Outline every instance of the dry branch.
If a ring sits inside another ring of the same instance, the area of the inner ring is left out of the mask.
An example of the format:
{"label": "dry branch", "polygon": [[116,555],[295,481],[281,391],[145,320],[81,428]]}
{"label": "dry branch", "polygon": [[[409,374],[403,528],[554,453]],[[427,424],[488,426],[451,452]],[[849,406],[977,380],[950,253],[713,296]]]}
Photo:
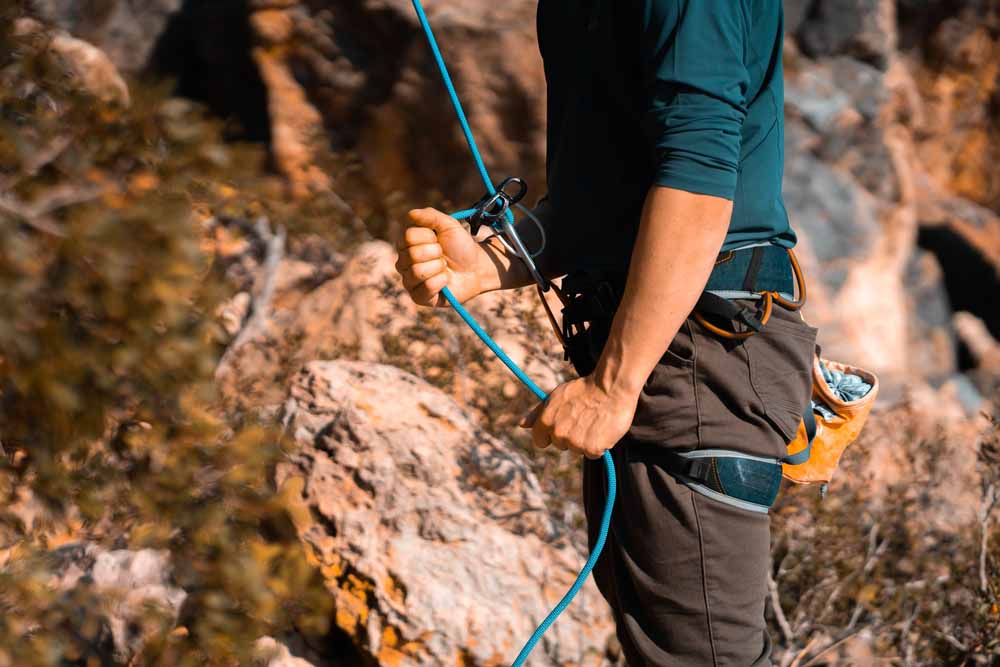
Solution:
{"label": "dry branch", "polygon": [[985,594],[989,593],[989,583],[986,571],[987,567],[987,552],[989,536],[989,526],[992,512],[1000,498],[1000,494],[995,484],[989,484],[984,493],[981,504],[979,520],[981,533],[979,559],[980,590]]}
{"label": "dry branch", "polygon": [[278,268],[284,256],[286,236],[285,227],[279,226],[273,233],[267,218],[258,219],[253,231],[265,245],[265,259],[262,267],[263,277],[261,290],[251,298],[250,313],[236,337],[226,350],[219,362],[215,374],[218,379],[231,363],[233,356],[245,343],[255,338],[263,329],[271,313],[271,304],[275,290]]}
{"label": "dry branch", "polygon": [[104,192],[104,188],[97,186],[78,187],[74,185],[67,184],[51,188],[45,195],[30,203],[24,202],[12,195],[0,196],[0,211],[16,218],[38,231],[61,237],[66,233],[53,221],[48,217],[51,213],[66,207],[94,200]]}
{"label": "dry branch", "polygon": [[771,605],[774,612],[776,621],[781,629],[787,643],[791,646],[794,644],[795,635],[785,615],[780,602],[780,597],[777,584],[771,573],[771,568],[769,568],[767,578],[767,583]]}

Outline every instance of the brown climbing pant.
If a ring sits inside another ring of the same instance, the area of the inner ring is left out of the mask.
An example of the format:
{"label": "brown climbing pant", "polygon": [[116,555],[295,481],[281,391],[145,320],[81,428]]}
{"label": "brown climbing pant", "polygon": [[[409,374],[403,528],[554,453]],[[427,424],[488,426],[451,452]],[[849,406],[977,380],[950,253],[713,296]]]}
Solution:
{"label": "brown climbing pant", "polygon": [[[612,608],[622,649],[629,667],[770,666],[770,645],[764,615],[769,547],[769,515],[735,508],[689,490],[666,472],[659,455],[663,450],[720,448],[777,458],[786,454],[786,443],[793,439],[811,390],[810,375],[816,332],[796,314],[778,306],[764,330],[744,341],[723,341],[689,318],[645,384],[631,430],[612,450],[618,477],[618,497],[608,541],[594,571],[597,585]],[[605,476],[601,460],[584,462],[583,491],[591,543],[595,540],[605,498]]]}

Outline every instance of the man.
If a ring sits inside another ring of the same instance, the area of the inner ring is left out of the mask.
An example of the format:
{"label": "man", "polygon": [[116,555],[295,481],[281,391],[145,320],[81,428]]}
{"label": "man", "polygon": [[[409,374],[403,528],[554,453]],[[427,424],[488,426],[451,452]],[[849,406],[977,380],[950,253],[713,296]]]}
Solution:
{"label": "man", "polygon": [[[775,304],[764,329],[738,340],[718,336],[690,316],[703,291],[728,268],[739,265],[740,298],[765,290],[759,279],[762,264],[783,287],[792,281],[784,250],[796,243],[781,197],[783,149],[782,8],[779,0],[539,0],[538,31],[548,90],[547,196],[536,210],[549,240],[537,263],[548,277],[564,276],[582,299],[602,286],[613,296],[606,328],[591,325],[593,364],[573,360],[587,375],[563,384],[524,419],[538,448],[551,446],[584,454],[584,500],[593,543],[605,496],[601,453],[611,448],[619,478],[619,497],[608,543],[595,571],[596,582],[612,608],[625,657],[630,667],[690,665],[770,665],[770,644],[763,615],[769,550],[768,500],[761,513],[696,490],[678,474],[671,453],[722,450],[774,460],[784,456],[808,401],[815,332],[793,312]],[[397,267],[412,298],[421,305],[444,306],[440,290],[447,285],[462,302],[488,291],[532,284],[524,265],[495,238],[477,243],[455,220],[432,208],[411,211]],[[519,225],[530,249],[541,241],[530,225]],[[766,319],[759,299],[734,301],[756,310],[756,319]]]}

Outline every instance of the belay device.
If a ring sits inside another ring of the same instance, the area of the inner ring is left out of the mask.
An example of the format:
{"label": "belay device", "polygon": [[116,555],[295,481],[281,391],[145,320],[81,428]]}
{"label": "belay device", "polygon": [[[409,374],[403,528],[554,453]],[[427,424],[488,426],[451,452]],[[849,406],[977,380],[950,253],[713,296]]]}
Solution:
{"label": "belay device", "polygon": [[[488,193],[474,208],[454,214],[457,219],[469,219],[474,233],[486,224],[526,265],[542,291],[548,290],[548,283],[534,265],[532,256],[524,246],[514,227],[514,217],[511,208],[525,195],[526,187],[523,181],[513,178],[505,180],[499,190],[494,186],[483,161],[472,132],[420,0],[411,0],[437,65],[476,165]],[[603,455],[607,476],[607,497],[597,539],[587,561],[566,594],[535,630],[513,662],[511,667],[521,667],[549,627],[572,601],[592,571],[606,541],[616,494],[616,479],[614,465],[610,453],[606,451]],[[534,395],[543,402],[548,395],[520,369],[486,332],[446,286],[441,293],[459,315],[477,335]],[[506,191],[511,186],[518,187],[516,191]]]}

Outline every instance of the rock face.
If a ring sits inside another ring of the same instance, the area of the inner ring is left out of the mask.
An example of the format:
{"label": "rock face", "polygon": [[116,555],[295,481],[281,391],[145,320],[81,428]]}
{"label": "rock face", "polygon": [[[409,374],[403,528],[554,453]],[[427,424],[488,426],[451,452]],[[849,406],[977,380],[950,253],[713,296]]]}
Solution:
{"label": "rock face", "polygon": [[[467,155],[465,144],[410,3],[405,0],[352,0],[284,2],[259,1],[252,21],[261,53],[269,54],[294,73],[337,144],[353,146],[368,167],[379,190],[385,195],[396,191],[423,192],[428,185],[446,190],[445,195],[458,201],[478,197],[484,189]],[[534,32],[534,2],[509,2],[428,0],[426,8],[473,127],[495,177],[517,174],[526,178],[541,193],[544,146],[544,96],[543,75]],[[300,93],[268,85],[269,93],[293,101]],[[281,117],[272,116],[272,129],[286,124]]]}
{"label": "rock face", "polygon": [[[413,376],[389,366],[359,362],[316,362],[308,364],[295,379],[282,415],[285,427],[300,447],[278,470],[279,483],[296,476],[303,478],[302,495],[313,518],[299,529],[321,563],[337,605],[336,623],[356,640],[362,652],[384,665],[508,665],[534,627],[567,589],[585,558],[582,548],[572,543],[573,533],[548,514],[545,496],[521,454],[480,430],[450,398]],[[590,582],[536,650],[534,665],[601,665],[611,629],[603,602]]]}
{"label": "rock face", "polygon": [[805,52],[814,57],[843,53],[847,53],[862,60],[869,61],[884,67],[888,62],[896,46],[896,4],[894,0],[813,0],[809,2],[795,2],[797,11],[804,13],[804,20],[798,25],[796,34]]}
{"label": "rock face", "polygon": [[[337,257],[335,253],[319,252],[315,256],[287,257],[278,267],[272,314],[262,334],[239,349],[233,357],[232,371],[220,378],[227,393],[246,406],[278,405],[283,399],[286,389],[284,375],[315,359],[350,358],[405,367],[447,388],[462,406],[476,410],[481,418],[490,418],[492,401],[521,397],[528,401],[527,392],[518,389],[505,367],[484,351],[479,341],[449,309],[432,310],[418,309],[404,292],[394,267],[396,256],[394,248],[384,241],[372,241],[361,244],[350,258]],[[532,289],[486,295],[468,304],[470,309],[516,362],[544,387],[555,387],[568,369],[553,347],[554,339]],[[229,269],[253,290],[251,274],[259,273],[259,263],[244,246],[222,261],[234,262]],[[239,292],[223,312],[236,333],[247,308],[248,292]]]}
{"label": "rock face", "polygon": [[[997,89],[996,68],[985,64],[997,44],[981,35],[981,24],[996,25],[997,13],[978,3],[937,3],[920,11],[908,2],[787,2],[790,38],[786,41],[786,203],[802,241],[799,248],[813,292],[805,315],[821,328],[820,341],[828,355],[850,359],[883,375],[890,391],[914,381],[946,382],[961,368],[963,352],[950,320],[953,309],[966,309],[983,318],[996,336],[999,326],[986,302],[1000,275],[1000,218],[984,205],[996,196],[979,166],[988,157],[996,122],[982,105]],[[929,35],[961,34],[963,47],[949,46],[947,58]],[[952,151],[956,145],[981,146],[959,165]],[[973,201],[956,195],[964,182]]]}

